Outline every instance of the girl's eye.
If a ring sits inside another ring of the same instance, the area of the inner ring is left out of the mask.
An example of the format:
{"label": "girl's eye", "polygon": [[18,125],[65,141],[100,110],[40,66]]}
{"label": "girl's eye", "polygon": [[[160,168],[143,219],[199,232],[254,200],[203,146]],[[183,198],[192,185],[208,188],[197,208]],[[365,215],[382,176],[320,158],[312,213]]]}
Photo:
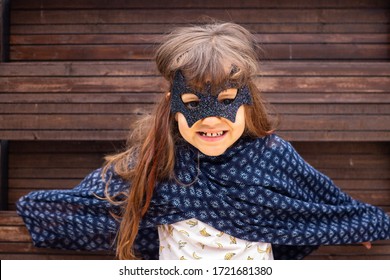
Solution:
{"label": "girl's eye", "polygon": [[223,99],[219,102],[222,103],[224,105],[230,105],[234,100],[234,98],[225,98],[227,99]]}
{"label": "girl's eye", "polygon": [[191,102],[186,102],[185,105],[188,109],[194,109],[199,106],[199,101],[189,101]]}
{"label": "girl's eye", "polygon": [[226,106],[231,104],[236,98],[238,93],[238,89],[236,88],[229,88],[219,93],[218,98],[219,103]]}
{"label": "girl's eye", "polygon": [[188,109],[194,109],[199,106],[199,104],[200,100],[198,96],[192,93],[184,93],[181,97],[182,101],[184,104]]}

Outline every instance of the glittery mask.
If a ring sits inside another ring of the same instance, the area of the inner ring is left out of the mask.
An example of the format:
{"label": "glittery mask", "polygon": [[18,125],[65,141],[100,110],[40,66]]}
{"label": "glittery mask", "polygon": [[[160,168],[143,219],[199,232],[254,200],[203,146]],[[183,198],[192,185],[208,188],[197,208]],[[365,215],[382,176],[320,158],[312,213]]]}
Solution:
{"label": "glittery mask", "polygon": [[[173,82],[171,102],[171,112],[174,113],[180,112],[184,115],[190,128],[198,120],[213,116],[226,118],[232,122],[235,122],[236,115],[238,110],[241,105],[246,104],[250,105],[252,102],[249,88],[246,85],[239,88],[238,89],[235,99],[231,102],[227,104],[218,100],[219,93],[229,88],[237,88],[233,82],[227,82],[224,87],[217,91],[218,94],[212,94],[211,85],[207,84],[201,92],[194,90],[187,85],[184,77],[180,71],[176,71]],[[199,98],[199,102],[196,107],[188,107],[182,100],[182,94],[189,93],[195,94]]]}

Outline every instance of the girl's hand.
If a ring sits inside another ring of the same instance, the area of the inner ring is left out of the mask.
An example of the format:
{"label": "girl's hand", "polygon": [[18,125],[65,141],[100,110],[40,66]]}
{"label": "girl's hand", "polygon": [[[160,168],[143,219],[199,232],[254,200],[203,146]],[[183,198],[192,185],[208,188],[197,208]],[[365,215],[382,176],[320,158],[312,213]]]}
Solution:
{"label": "girl's hand", "polygon": [[371,249],[372,245],[371,246],[371,242],[362,242],[361,244],[367,249]]}

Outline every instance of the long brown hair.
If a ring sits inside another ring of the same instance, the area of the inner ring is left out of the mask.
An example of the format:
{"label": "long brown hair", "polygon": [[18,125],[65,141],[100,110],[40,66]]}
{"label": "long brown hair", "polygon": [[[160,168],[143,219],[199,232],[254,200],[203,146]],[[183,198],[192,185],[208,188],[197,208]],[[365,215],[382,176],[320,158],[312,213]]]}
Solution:
{"label": "long brown hair", "polygon": [[[253,137],[261,137],[270,133],[273,129],[273,124],[270,120],[263,100],[253,80],[258,71],[257,44],[252,34],[241,26],[233,23],[213,23],[204,25],[178,28],[168,34],[163,42],[157,50],[155,58],[157,66],[162,76],[172,84],[173,75],[179,68],[184,74],[187,81],[196,86],[211,80],[215,84],[223,83],[226,79],[234,80],[240,84],[245,84],[249,86],[251,91],[253,104],[246,107],[246,134]],[[174,117],[170,112],[170,96],[166,94],[158,105],[154,114],[141,122],[131,135],[128,148],[124,152],[107,157],[103,175],[109,167],[113,167],[115,172],[131,184],[130,190],[124,201],[115,202],[115,198],[107,198],[113,203],[123,204],[120,227],[117,237],[116,251],[118,259],[136,259],[137,255],[132,248],[139,229],[139,223],[147,211],[152,197],[155,184],[172,176],[175,158],[175,143],[180,136]],[[231,71],[233,66],[235,71]]]}

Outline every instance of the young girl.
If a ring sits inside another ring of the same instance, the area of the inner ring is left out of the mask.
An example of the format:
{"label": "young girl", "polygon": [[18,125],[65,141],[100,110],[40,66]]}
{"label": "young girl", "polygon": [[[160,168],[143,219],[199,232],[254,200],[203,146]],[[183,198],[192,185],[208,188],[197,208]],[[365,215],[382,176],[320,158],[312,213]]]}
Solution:
{"label": "young girl", "polygon": [[75,189],[32,192],[18,201],[17,210],[24,220],[36,246],[58,248],[94,250],[115,248],[118,259],[301,259],[320,245],[360,243],[370,246],[369,240],[390,239],[390,219],[383,211],[376,207],[354,200],[335,186],[330,179],[313,168],[300,157],[290,144],[273,133],[274,128],[254,81],[258,65],[255,40],[247,30],[233,22],[175,29],[157,51],[156,60],[159,71],[170,84],[170,91],[164,95],[153,117],[141,123],[132,135],[129,148],[125,152],[108,157],[105,167],[91,173]]}

